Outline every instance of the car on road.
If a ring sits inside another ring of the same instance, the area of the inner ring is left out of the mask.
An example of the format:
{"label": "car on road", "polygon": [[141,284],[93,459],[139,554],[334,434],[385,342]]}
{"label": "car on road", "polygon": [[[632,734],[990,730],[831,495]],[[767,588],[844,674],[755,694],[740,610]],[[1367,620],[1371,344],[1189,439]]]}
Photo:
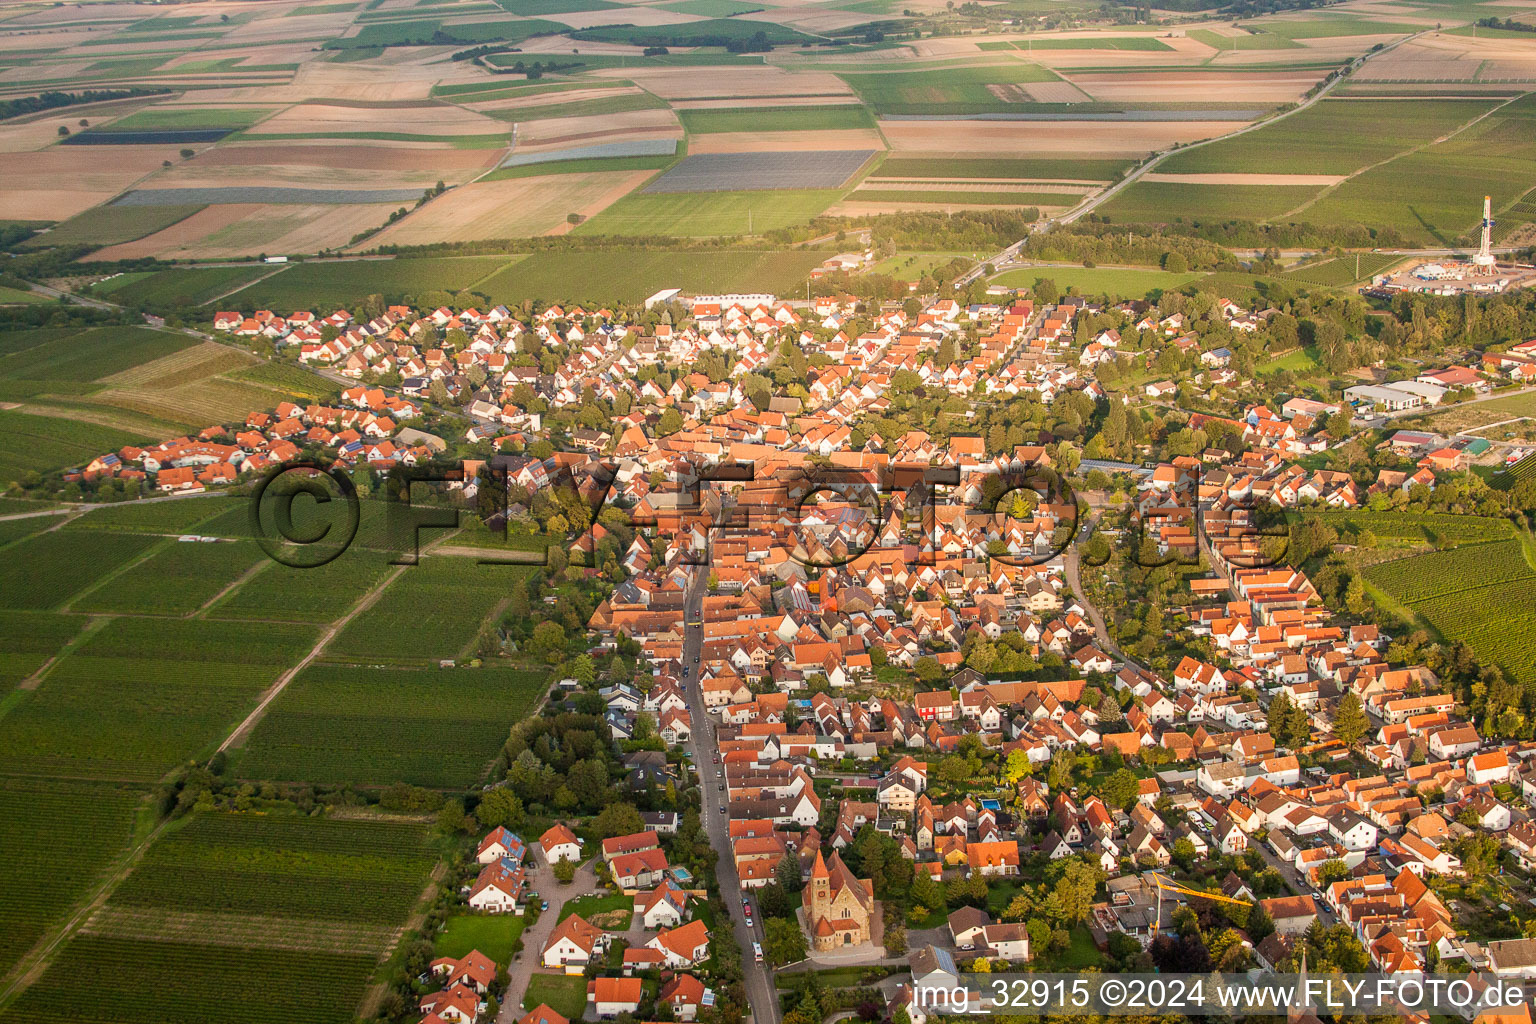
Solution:
{"label": "car on road", "polygon": [[725,805],[721,805],[719,809],[721,815],[727,815],[727,809]]}
{"label": "car on road", "polygon": [[549,904],[547,900],[541,901],[540,907],[541,911],[547,911],[549,908]]}
{"label": "car on road", "polygon": [[683,678],[687,678],[690,673],[691,667],[685,666],[681,674]]}
{"label": "car on road", "polygon": [[718,787],[720,792],[725,792],[726,788],[725,784],[721,783]]}
{"label": "car on road", "polygon": [[695,665],[700,663],[700,656],[696,655],[693,660]]}
{"label": "car on road", "polygon": [[743,896],[742,903],[743,908],[750,913],[751,905],[749,899]]}

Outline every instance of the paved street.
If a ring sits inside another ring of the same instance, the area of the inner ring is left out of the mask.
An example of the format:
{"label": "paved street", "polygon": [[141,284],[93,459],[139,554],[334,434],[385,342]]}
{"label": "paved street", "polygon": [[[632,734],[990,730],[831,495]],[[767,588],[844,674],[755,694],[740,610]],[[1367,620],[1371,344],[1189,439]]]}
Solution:
{"label": "paved street", "polygon": [[729,909],[733,930],[742,953],[745,989],[754,1024],[778,1024],[780,1014],[771,967],[754,963],[751,944],[762,941],[761,924],[747,925],[741,904],[741,893],[731,854],[728,832],[728,817],[720,812],[727,795],[720,790],[723,780],[722,767],[714,762],[718,749],[713,725],[703,705],[698,676],[703,641],[702,602],[706,591],[707,567],[695,566],[685,605],[684,665],[688,674],[684,687],[689,703],[693,729],[689,750],[697,766],[702,795],[702,824],[718,856],[716,874],[722,898]]}
{"label": "paved street", "polygon": [[513,1024],[523,1015],[522,998],[532,976],[538,971],[541,951],[558,921],[563,903],[593,890],[596,884],[593,861],[589,859],[579,867],[570,885],[561,885],[556,879],[552,870],[535,852],[530,860],[537,865],[527,869],[529,885],[550,903],[549,910],[542,913],[537,921],[522,932],[523,950],[520,960],[516,960],[509,966],[509,981],[497,1018],[498,1024]]}

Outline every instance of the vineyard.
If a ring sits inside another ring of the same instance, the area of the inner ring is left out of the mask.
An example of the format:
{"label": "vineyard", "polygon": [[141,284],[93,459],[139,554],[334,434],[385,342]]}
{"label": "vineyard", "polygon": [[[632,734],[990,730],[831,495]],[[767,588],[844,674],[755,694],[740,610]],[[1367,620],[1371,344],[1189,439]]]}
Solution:
{"label": "vineyard", "polygon": [[1307,513],[1337,530],[1342,538],[1356,537],[1363,531],[1369,531],[1378,538],[1440,544],[1476,543],[1514,536],[1514,526],[1506,519],[1449,514],[1345,510]]}
{"label": "vineyard", "polygon": [[[0,1024],[37,1024],[66,1021],[112,1024],[202,1024],[214,1020],[236,1024],[346,1024],[354,1019],[368,981],[425,886],[436,857],[425,825],[307,817],[206,813],[186,820],[154,845],[108,903],[67,945],[42,977],[0,1016]],[[148,936],[128,933],[129,922],[149,922]]]}
{"label": "vineyard", "polygon": [[0,634],[6,637],[5,649],[0,652],[0,685],[10,685],[19,682],[35,672],[66,643],[78,633],[86,622],[82,619],[58,614],[17,611],[0,611]]}
{"label": "vineyard", "polygon": [[301,622],[330,622],[340,617],[383,577],[390,567],[388,554],[353,546],[331,562],[313,568],[297,569],[275,562],[245,581],[209,609],[208,615],[216,618],[274,620]]}
{"label": "vineyard", "polygon": [[22,691],[0,722],[0,773],[153,782],[183,761],[202,753],[247,712],[258,694],[317,640],[314,628],[265,624],[257,631],[241,624],[194,620],[122,618],[111,621],[57,663],[38,690]]}
{"label": "vineyard", "polygon": [[9,547],[0,569],[0,607],[50,609],[114,571],[158,542],[159,538],[140,535],[74,532],[60,530],[38,535]]}
{"label": "vineyard", "polygon": [[198,497],[177,500],[152,502],[137,501],[94,507],[87,514],[70,522],[64,529],[120,530],[134,532],[173,534],[194,532],[193,527],[227,509],[239,499]]}
{"label": "vineyard", "polygon": [[1512,539],[1483,544],[1471,544],[1448,551],[1436,551],[1374,565],[1365,572],[1372,584],[1411,609],[1446,640],[1465,642],[1483,662],[1500,666],[1516,680],[1526,683],[1536,681],[1536,574],[1527,563],[1520,539]]}
{"label": "vineyard", "polygon": [[426,559],[402,573],[385,591],[380,600],[355,619],[332,642],[326,650],[327,658],[371,664],[398,664],[458,658],[471,645],[493,611],[504,600],[511,586],[522,581],[532,570],[518,566],[483,566],[471,559],[442,557]]}
{"label": "vineyard", "polygon": [[4,974],[87,889],[103,872],[108,861],[127,844],[140,794],[107,786],[92,786],[44,781],[7,779],[0,782],[0,818],[10,826],[0,832],[0,862],[7,866],[0,873],[0,975]]}
{"label": "vineyard", "polygon": [[71,606],[73,611],[184,615],[195,611],[254,567],[269,564],[267,557],[250,541],[218,543],[169,543],[151,556],[74,601]]}
{"label": "vineyard", "polygon": [[1325,287],[1343,287],[1358,281],[1367,280],[1391,266],[1403,260],[1402,256],[1376,253],[1344,256],[1296,268],[1285,273],[1285,278]]}
{"label": "vineyard", "polygon": [[312,666],[292,682],[264,717],[235,766],[238,776],[259,779],[382,786],[401,781],[430,787],[461,788],[480,781],[514,723],[526,717],[548,684],[546,673],[501,669],[370,670],[329,665]]}

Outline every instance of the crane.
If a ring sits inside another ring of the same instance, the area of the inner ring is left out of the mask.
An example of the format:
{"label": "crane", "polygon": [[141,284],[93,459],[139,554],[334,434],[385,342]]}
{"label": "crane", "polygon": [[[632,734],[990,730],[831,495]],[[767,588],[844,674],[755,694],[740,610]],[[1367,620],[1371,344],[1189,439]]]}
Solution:
{"label": "crane", "polygon": [[[1227,896],[1221,893],[1196,890],[1175,884],[1166,878],[1155,873],[1148,876],[1153,884],[1160,890],[1245,906],[1252,906],[1252,901]],[[1160,931],[1162,899],[1157,898],[1157,918],[1154,924],[1153,936],[1154,940]]]}

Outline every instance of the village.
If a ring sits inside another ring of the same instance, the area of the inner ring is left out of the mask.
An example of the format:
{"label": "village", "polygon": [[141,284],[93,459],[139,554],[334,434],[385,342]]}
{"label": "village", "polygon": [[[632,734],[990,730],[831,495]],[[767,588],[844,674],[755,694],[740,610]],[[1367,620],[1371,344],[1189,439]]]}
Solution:
{"label": "village", "polygon": [[[623,512],[636,537],[618,559],[623,573],[586,625],[595,652],[638,643],[646,674],[596,691],[614,744],[658,738],[667,755],[624,754],[632,779],[679,794],[640,831],[595,840],[575,817],[527,839],[500,827],[482,838],[464,904],[475,913],[529,915],[524,951],[505,975],[481,953],[433,962],[423,1021],[478,1024],[494,995],[503,1021],[566,1024],[570,1015],[532,997],[560,977],[583,980],[582,1017],[696,1020],[716,1003],[711,928],[734,931],[755,1019],[779,1023],[784,978],[863,968],[861,985],[919,1024],[913,984],[971,968],[1292,969],[1304,958],[1343,970],[1466,970],[1536,981],[1536,940],[1470,921],[1444,887],[1474,883],[1504,856],[1527,871],[1536,861],[1536,742],[1487,737],[1429,666],[1397,657],[1396,636],[1326,601],[1301,566],[1268,556],[1254,524],[1274,510],[1397,510],[1461,479],[1488,447],[1469,437],[1385,428],[1373,480],[1321,460],[1394,412],[1486,392],[1536,375],[1536,340],[1408,380],[1354,388],[1336,397],[1263,402],[1240,370],[1242,339],[1283,333],[1282,313],[1217,300],[1202,310],[1014,298],[967,308],[948,300],[867,310],[849,297],[802,303],[703,296],[641,324],[604,309],[386,311],[377,317],[218,313],[213,328],[235,339],[259,337],[348,382],[336,407],[287,405],[153,446],[102,454],[77,476],[142,480],[145,490],[180,492],[222,487],[317,450],[345,467],[382,472],[457,452],[505,470],[513,499],[502,526],[537,532],[536,496],[564,488]],[[1124,650],[1091,592],[1106,585],[1093,546],[1137,536],[1136,555],[1180,560],[1178,621],[1152,644]],[[714,880],[732,921],[700,917],[707,890],[667,856],[682,812],[695,813],[718,857]],[[573,873],[631,913],[622,929],[562,909]],[[916,408],[936,410],[943,428],[880,433]],[[591,553],[606,531],[595,519],[578,527],[571,551]],[[1023,421],[987,420],[987,405],[1026,402]],[[550,423],[579,409],[578,428],[552,433]],[[571,702],[582,687],[566,679],[553,699]]]}

